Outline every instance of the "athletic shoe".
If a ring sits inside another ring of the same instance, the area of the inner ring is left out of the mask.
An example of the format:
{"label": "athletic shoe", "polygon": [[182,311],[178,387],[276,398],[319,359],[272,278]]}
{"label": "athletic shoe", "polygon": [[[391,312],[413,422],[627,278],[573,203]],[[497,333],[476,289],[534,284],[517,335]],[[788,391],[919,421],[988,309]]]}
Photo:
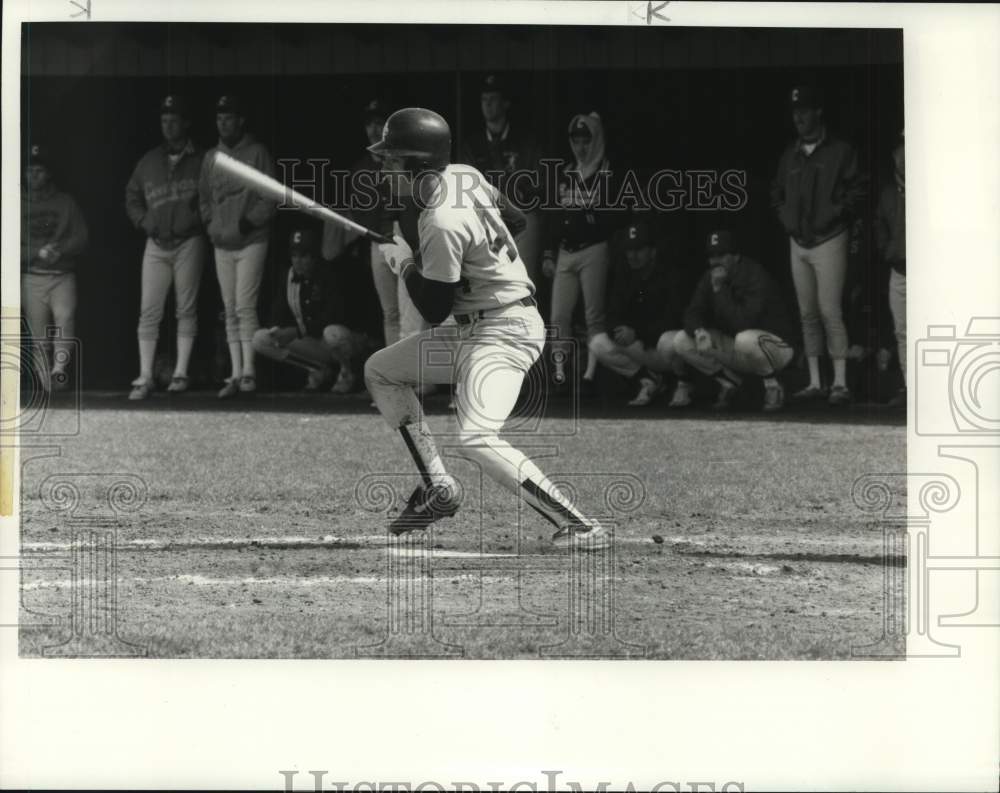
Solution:
{"label": "athletic shoe", "polygon": [[460,497],[454,488],[438,485],[419,485],[411,495],[404,509],[389,525],[389,532],[396,536],[416,530],[424,530],[439,519],[452,516],[458,511],[461,501]]}
{"label": "athletic shoe", "polygon": [[338,374],[337,379],[332,388],[331,393],[342,395],[351,393],[355,389],[356,383],[356,377],[349,366],[342,366]]}
{"label": "athletic shoe", "polygon": [[229,399],[234,397],[239,393],[240,389],[239,379],[235,378],[228,378],[225,382],[223,388],[219,391],[217,395],[219,399]]}
{"label": "athletic shoe", "polygon": [[815,386],[811,384],[796,392],[792,395],[792,399],[796,401],[813,401],[827,398],[828,394],[825,388]]}
{"label": "athletic shoe", "polygon": [[128,398],[132,401],[138,401],[147,399],[150,395],[152,393],[153,387],[152,381],[146,380],[139,380],[138,384],[133,387]]}
{"label": "athletic shoe", "polygon": [[733,400],[737,391],[737,386],[733,385],[721,385],[716,400],[713,405],[713,409],[717,411],[724,411],[729,409],[732,405]]}
{"label": "athletic shoe", "polygon": [[610,535],[598,521],[590,519],[584,527],[578,524],[567,524],[561,527],[552,537],[553,544],[560,548],[568,548],[572,546],[583,551],[596,551],[609,547],[611,540]]}
{"label": "athletic shoe", "polygon": [[828,402],[830,405],[839,406],[850,404],[852,397],[848,388],[840,385],[835,385],[831,388]]}
{"label": "athletic shoe", "polygon": [[131,382],[129,386],[134,387],[139,386],[146,382],[146,378],[140,375]]}
{"label": "athletic shoe", "polygon": [[907,404],[907,389],[902,386],[897,392],[888,402],[886,406],[896,408],[903,407],[905,408]]}
{"label": "athletic shoe", "polygon": [[316,393],[322,390],[326,384],[330,381],[332,374],[328,367],[322,367],[322,368],[310,370],[303,391],[307,393]]}
{"label": "athletic shoe", "polygon": [[178,375],[174,375],[171,380],[171,381],[166,390],[171,393],[180,393],[188,390],[189,380],[188,376]]}
{"label": "athletic shoe", "polygon": [[671,400],[669,404],[669,408],[683,408],[691,405],[693,401],[693,395],[694,389],[692,384],[686,381],[678,381]]}
{"label": "athletic shoe", "polygon": [[238,388],[240,392],[247,393],[256,392],[257,386],[255,375],[244,375],[239,380]]}
{"label": "athletic shoe", "polygon": [[776,383],[775,385],[765,386],[763,409],[766,412],[772,412],[780,410],[784,407],[785,398],[784,389],[780,384]]}
{"label": "athletic shoe", "polygon": [[640,379],[640,389],[636,396],[628,402],[628,406],[645,406],[651,403],[653,399],[661,390],[661,384],[652,378],[644,377]]}

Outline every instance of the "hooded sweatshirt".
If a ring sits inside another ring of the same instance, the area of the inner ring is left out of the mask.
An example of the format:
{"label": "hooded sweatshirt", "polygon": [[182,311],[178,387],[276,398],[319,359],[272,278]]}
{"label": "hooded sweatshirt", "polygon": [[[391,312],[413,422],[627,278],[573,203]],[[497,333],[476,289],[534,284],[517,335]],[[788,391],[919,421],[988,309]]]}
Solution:
{"label": "hooded sweatshirt", "polygon": [[171,249],[202,232],[198,193],[203,154],[189,141],[181,151],[179,160],[172,163],[165,144],[156,147],[143,156],[136,166],[126,188],[126,212],[131,222],[164,248]]}
{"label": "hooded sweatshirt", "polygon": [[556,197],[561,209],[552,213],[546,244],[545,257],[554,257],[559,248],[574,251],[602,242],[606,242],[627,217],[627,213],[612,208],[621,186],[620,179],[614,174],[606,157],[602,122],[597,114],[575,115],[569,125],[570,133],[581,119],[591,132],[592,144],[586,161],[575,161],[571,166],[562,168],[556,181],[558,193]]}
{"label": "hooded sweatshirt", "polygon": [[[79,256],[86,248],[88,241],[88,228],[79,207],[73,198],[50,185],[35,194],[25,189],[21,195],[21,271],[40,274],[59,274],[75,272]],[[54,244],[60,252],[60,258],[54,262],[39,258],[39,252],[46,244]]]}
{"label": "hooded sweatshirt", "polygon": [[[239,250],[253,243],[269,239],[269,222],[277,210],[275,202],[262,197],[212,165],[214,151],[220,151],[272,177],[275,172],[273,162],[265,146],[257,141],[251,134],[246,133],[232,148],[221,142],[206,154],[201,167],[199,195],[201,217],[213,246],[225,250]],[[254,227],[246,233],[240,230],[241,217]]]}

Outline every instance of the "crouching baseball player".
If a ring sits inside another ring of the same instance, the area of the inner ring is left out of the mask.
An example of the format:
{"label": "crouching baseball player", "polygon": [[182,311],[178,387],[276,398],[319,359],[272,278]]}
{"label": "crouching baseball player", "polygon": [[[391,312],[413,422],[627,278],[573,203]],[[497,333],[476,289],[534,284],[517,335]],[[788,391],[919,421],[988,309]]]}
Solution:
{"label": "crouching baseball player", "polygon": [[338,394],[347,394],[355,389],[356,379],[354,364],[368,348],[365,336],[350,329],[345,322],[345,307],[342,292],[334,283],[329,269],[318,265],[316,237],[310,229],[298,229],[292,232],[289,245],[291,265],[275,300],[272,315],[276,324],[270,328],[257,330],[253,337],[254,352],[267,358],[300,367],[309,373],[304,391],[315,392],[328,386],[332,378],[332,367],[338,367],[338,375],[332,391]]}
{"label": "crouching baseball player", "polygon": [[707,244],[709,268],[698,283],[685,317],[685,329],[676,335],[674,345],[678,354],[693,367],[717,380],[720,388],[714,408],[721,410],[729,408],[744,374],[762,376],[765,385],[764,411],[780,410],[784,404],[784,390],[775,375],[794,358],[794,350],[787,341],[791,333],[791,322],[774,283],[760,264],[738,252],[729,231],[721,230],[710,233]]}
{"label": "crouching baseball player", "polygon": [[395,535],[426,528],[438,519],[455,515],[462,495],[457,481],[447,472],[422,415],[414,389],[420,382],[457,385],[456,412],[460,453],[521,498],[556,527],[553,542],[590,551],[608,545],[609,534],[598,522],[583,516],[528,457],[497,436],[516,402],[525,374],[541,354],[546,333],[533,296],[534,288],[503,218],[516,211],[505,207],[501,194],[472,166],[450,164],[451,134],[447,122],[439,114],[420,108],[405,108],[388,117],[381,140],[369,148],[381,161],[393,194],[414,197],[421,208],[418,223],[419,252],[414,253],[400,236],[382,248],[386,261],[399,272],[415,304],[429,324],[445,324],[404,339],[373,354],[365,364],[365,380],[378,408],[392,428],[399,431],[423,479],[389,529]]}
{"label": "crouching baseball player", "polygon": [[674,340],[682,323],[688,293],[681,273],[666,262],[658,262],[653,236],[649,227],[644,221],[637,221],[626,228],[625,253],[627,267],[619,269],[614,280],[608,315],[612,334],[603,331],[592,337],[589,343],[590,350],[604,366],[632,380],[637,389],[636,395],[628,404],[632,406],[646,406],[661,389],[663,373],[672,372],[677,378],[677,385],[671,405],[679,408],[690,404],[690,386],[685,374],[687,370],[684,361],[674,350]]}

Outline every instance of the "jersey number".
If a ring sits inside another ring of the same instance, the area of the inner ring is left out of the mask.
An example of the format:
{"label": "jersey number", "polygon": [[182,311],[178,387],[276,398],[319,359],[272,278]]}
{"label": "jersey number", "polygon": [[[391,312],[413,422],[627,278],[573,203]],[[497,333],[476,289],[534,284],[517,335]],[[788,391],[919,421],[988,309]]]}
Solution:
{"label": "jersey number", "polygon": [[509,258],[512,262],[517,256],[517,250],[505,225],[500,221],[484,206],[477,199],[474,204],[477,216],[484,228],[491,252],[496,255],[505,247]]}

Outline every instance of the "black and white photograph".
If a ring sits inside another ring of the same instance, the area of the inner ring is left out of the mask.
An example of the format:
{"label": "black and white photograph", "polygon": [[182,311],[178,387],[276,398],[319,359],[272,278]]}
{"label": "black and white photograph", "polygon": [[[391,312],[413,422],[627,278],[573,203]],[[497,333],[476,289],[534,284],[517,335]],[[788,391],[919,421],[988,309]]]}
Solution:
{"label": "black and white photograph", "polygon": [[[526,661],[525,674],[558,676],[562,661],[600,662],[580,693],[602,686],[602,675],[676,674],[728,660],[731,675],[755,674],[763,662],[832,662],[837,675],[901,676],[920,659],[959,658],[971,631],[1000,626],[996,497],[988,488],[1000,448],[997,279],[964,278],[963,266],[994,272],[997,246],[964,238],[948,259],[943,203],[976,239],[996,202],[997,160],[963,171],[998,127],[995,100],[968,100],[969,115],[934,118],[970,142],[930,154],[931,97],[911,81],[912,47],[902,13],[848,23],[706,22],[725,3],[514,3],[502,23],[446,2],[428,15],[300,10],[151,19],[101,15],[101,0],[86,0],[35,20],[28,3],[4,19],[3,493],[6,624],[13,663],[146,672],[167,661],[334,661],[370,676],[372,686],[442,660],[444,677],[476,673],[465,661]],[[356,789],[292,760],[255,784],[292,789]],[[695,789],[597,762],[588,767],[635,789]],[[936,238],[915,258],[920,306],[907,299],[907,253],[917,234]],[[536,790],[573,788],[572,774],[530,767]],[[779,777],[716,776],[711,790],[757,789]],[[969,180],[967,196],[931,188],[931,177]],[[440,789],[475,783],[416,775]],[[997,15],[981,8],[984,29],[1000,32]],[[813,787],[838,781],[789,776]]]}

